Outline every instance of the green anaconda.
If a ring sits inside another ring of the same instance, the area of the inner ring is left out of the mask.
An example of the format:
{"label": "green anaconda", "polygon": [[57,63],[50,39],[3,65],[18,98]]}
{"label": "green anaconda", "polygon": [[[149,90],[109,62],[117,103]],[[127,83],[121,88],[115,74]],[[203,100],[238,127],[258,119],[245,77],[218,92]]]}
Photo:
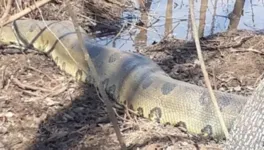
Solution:
{"label": "green anaconda", "polygon": [[[104,86],[105,91],[112,100],[122,105],[127,105],[134,110],[141,116],[162,123],[168,123],[173,125],[180,124],[185,126],[189,132],[198,134],[204,132],[211,135],[216,138],[221,138],[224,136],[220,124],[209,96],[208,89],[173,79],[166,74],[159,66],[150,59],[139,54],[121,51],[112,48],[96,45],[94,41],[81,29],[85,42],[85,46],[93,61],[101,82]],[[39,51],[47,53],[56,63],[61,69],[73,76],[78,80],[93,84],[94,80],[79,44],[77,36],[72,22],[68,21],[47,21],[45,22],[34,20],[18,20],[3,27],[0,33],[0,43],[5,44],[14,44],[29,47],[33,47]],[[216,96],[227,127],[230,129],[235,119],[239,114],[246,102],[246,97],[215,91]]]}

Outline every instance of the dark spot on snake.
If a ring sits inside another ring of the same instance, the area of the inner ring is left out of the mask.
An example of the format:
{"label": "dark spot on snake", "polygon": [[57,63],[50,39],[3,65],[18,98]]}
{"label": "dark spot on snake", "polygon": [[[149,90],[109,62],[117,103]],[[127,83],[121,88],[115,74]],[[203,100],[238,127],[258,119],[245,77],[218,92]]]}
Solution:
{"label": "dark spot on snake", "polygon": [[91,46],[92,44],[89,46],[88,45],[88,50],[89,54],[92,59],[98,56],[101,52],[102,50],[103,52],[103,48],[102,48],[95,46]]}
{"label": "dark spot on snake", "polygon": [[109,58],[108,62],[111,63],[115,62],[120,56],[120,54],[116,52],[117,53],[112,54]]}
{"label": "dark spot on snake", "polygon": [[75,77],[77,81],[80,81],[82,78],[83,73],[82,70],[78,69],[76,72]]}
{"label": "dark spot on snake", "polygon": [[199,99],[200,104],[203,105],[207,105],[209,102],[209,96],[207,91],[203,91],[203,92],[200,98]]}
{"label": "dark spot on snake", "polygon": [[[223,109],[223,108],[229,105],[230,105],[230,99],[228,95],[219,95],[221,96],[217,97],[218,101],[219,99],[218,104],[221,112]],[[203,91],[203,92],[199,99],[200,104],[204,106],[209,105],[211,103],[209,94],[207,90]]]}
{"label": "dark spot on snake", "polygon": [[144,113],[143,115],[143,109],[144,108],[141,107],[137,108],[137,114],[140,116],[138,117],[143,117]]}
{"label": "dark spot on snake", "polygon": [[142,81],[142,88],[144,89],[148,88],[153,82],[153,79],[150,77],[146,78]]}
{"label": "dark spot on snake", "polygon": [[231,97],[230,99],[229,96],[224,96],[226,97],[222,96],[218,98],[220,100],[218,101],[219,103],[218,102],[221,111],[222,111],[223,108],[228,106],[228,104],[229,106],[231,102],[230,101]]}
{"label": "dark spot on snake", "polygon": [[210,136],[214,135],[213,134],[213,130],[211,125],[206,125],[201,131],[203,135]]}
{"label": "dark spot on snake", "polygon": [[149,115],[149,119],[156,121],[156,122],[160,123],[160,119],[162,115],[161,109],[158,107],[154,107],[156,108],[151,109]]}
{"label": "dark spot on snake", "polygon": [[133,69],[140,64],[136,61],[132,59],[128,59],[130,60],[126,60],[124,64],[124,72],[127,72]]}
{"label": "dark spot on snake", "polygon": [[181,127],[185,129],[187,129],[187,126],[185,122],[180,121],[174,125],[176,126],[174,127]]}
{"label": "dark spot on snake", "polygon": [[161,89],[162,94],[165,95],[169,94],[176,86],[176,85],[172,83],[167,82],[165,83],[164,83]]}

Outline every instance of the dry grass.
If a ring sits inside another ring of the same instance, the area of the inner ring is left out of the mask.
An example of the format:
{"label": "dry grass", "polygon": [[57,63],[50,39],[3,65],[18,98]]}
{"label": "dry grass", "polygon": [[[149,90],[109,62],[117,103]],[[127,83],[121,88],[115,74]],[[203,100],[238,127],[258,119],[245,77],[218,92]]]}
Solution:
{"label": "dry grass", "polygon": [[[100,1],[94,0],[69,0],[70,3],[73,4],[73,11],[78,15],[77,19],[79,24],[88,31],[91,29],[95,30],[93,31],[107,29],[117,30],[121,27],[118,25],[120,22],[120,16],[121,12],[125,9],[129,9],[132,4],[127,1],[121,5],[121,0],[112,1],[98,0]],[[23,18],[42,19],[41,16],[42,14],[45,20],[69,20],[69,15],[66,9],[66,1],[57,0],[52,2],[51,2],[40,8],[40,10],[36,10],[24,16]],[[13,0],[12,6],[8,16],[18,13],[27,7],[35,4],[35,0]],[[7,0],[3,0],[0,4],[0,17],[4,14],[7,7]]]}

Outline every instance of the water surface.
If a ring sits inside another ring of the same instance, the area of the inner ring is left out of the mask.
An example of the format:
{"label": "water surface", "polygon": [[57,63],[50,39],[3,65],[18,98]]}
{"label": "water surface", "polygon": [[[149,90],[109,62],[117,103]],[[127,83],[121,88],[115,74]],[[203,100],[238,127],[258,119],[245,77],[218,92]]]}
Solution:
{"label": "water surface", "polygon": [[[124,29],[117,34],[97,38],[97,42],[101,44],[117,48],[121,50],[130,51],[134,51],[135,49],[150,45],[154,42],[158,42],[164,38],[169,36],[173,36],[176,38],[190,40],[192,37],[190,27],[189,5],[187,0],[146,0],[145,5],[139,2],[143,0],[135,0],[136,4],[135,6],[138,10],[123,13],[124,23]],[[195,11],[196,23],[199,29],[199,33],[200,37],[206,36],[220,32],[237,29],[258,30],[264,29],[264,17],[262,17],[264,13],[264,2],[261,0],[246,0],[248,1],[240,0],[195,0]],[[142,8],[146,8],[144,12]],[[125,28],[127,24],[129,27]]]}

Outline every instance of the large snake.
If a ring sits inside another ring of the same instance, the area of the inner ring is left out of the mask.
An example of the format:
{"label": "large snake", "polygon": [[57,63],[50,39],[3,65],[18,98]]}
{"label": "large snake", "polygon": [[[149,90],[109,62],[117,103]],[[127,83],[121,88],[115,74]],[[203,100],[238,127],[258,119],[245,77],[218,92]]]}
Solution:
{"label": "large snake", "polygon": [[[87,52],[91,57],[97,71],[100,81],[103,85],[106,92],[111,99],[121,105],[126,105],[138,113],[138,115],[161,123],[168,123],[172,125],[182,125],[187,128],[188,132],[193,133],[210,135],[216,138],[223,138],[224,135],[207,89],[194,85],[173,79],[166,74],[157,64],[150,59],[139,54],[121,51],[116,49],[98,45],[81,29],[83,35]],[[34,48],[49,55],[61,69],[73,76],[78,80],[94,84],[94,78],[81,50],[73,24],[69,21],[46,21],[46,22],[34,20],[18,20],[3,27],[0,33],[0,43],[5,44],[12,44]],[[220,109],[227,127],[230,129],[235,119],[239,114],[246,102],[246,97],[217,91],[215,92]]]}

